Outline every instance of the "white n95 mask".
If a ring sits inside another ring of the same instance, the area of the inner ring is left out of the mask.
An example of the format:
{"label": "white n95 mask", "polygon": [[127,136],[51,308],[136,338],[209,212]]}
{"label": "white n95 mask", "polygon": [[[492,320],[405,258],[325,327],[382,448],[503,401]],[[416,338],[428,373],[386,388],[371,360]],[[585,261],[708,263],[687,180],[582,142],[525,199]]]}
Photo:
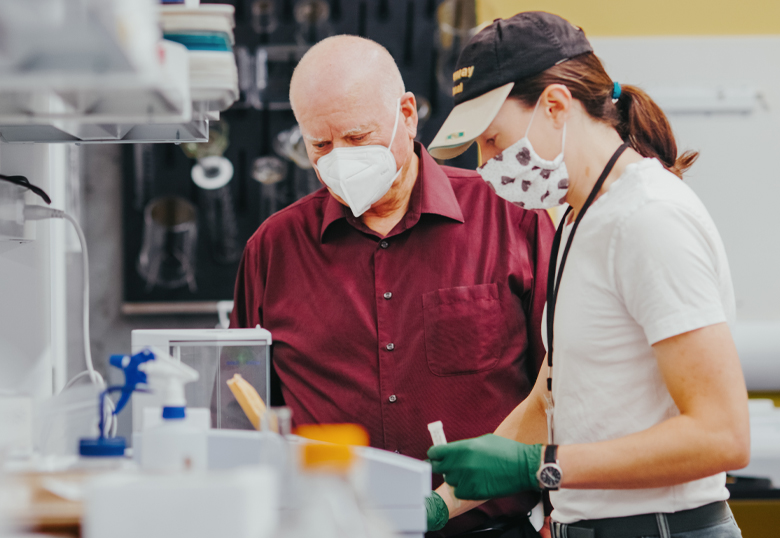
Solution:
{"label": "white n95 mask", "polygon": [[391,149],[397,129],[400,112],[400,97],[396,109],[395,122],[389,146],[373,145],[336,148],[319,159],[315,166],[324,182],[332,191],[349,205],[355,217],[359,217],[387,193],[400,173]]}
{"label": "white n95 mask", "polygon": [[482,165],[477,170],[485,181],[489,184],[499,196],[515,204],[528,209],[547,209],[565,203],[569,184],[568,171],[563,160],[566,134],[566,127],[564,123],[561,153],[552,161],[542,159],[534,150],[528,138],[528,132],[533,121],[539,103],[538,100],[524,137]]}

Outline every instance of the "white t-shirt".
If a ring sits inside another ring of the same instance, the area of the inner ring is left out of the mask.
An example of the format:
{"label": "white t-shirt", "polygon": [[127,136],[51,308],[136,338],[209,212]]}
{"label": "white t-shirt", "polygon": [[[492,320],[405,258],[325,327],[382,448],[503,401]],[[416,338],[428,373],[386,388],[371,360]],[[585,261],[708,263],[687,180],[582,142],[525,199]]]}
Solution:
{"label": "white t-shirt", "polygon": [[[687,185],[652,158],[628,166],[620,178],[589,209],[578,228],[569,253],[558,296],[554,329],[555,339],[553,382],[555,443],[560,445],[606,441],[642,431],[680,413],[663,382],[651,345],[667,338],[713,324],[733,321],[735,306],[729,267],[724,247],[714,224],[700,200]],[[706,478],[671,487],[630,490],[585,490],[567,489],[551,492],[554,521],[570,524],[579,520],[685,510],[728,498],[724,473]],[[572,225],[564,230],[560,251],[562,255]]]}

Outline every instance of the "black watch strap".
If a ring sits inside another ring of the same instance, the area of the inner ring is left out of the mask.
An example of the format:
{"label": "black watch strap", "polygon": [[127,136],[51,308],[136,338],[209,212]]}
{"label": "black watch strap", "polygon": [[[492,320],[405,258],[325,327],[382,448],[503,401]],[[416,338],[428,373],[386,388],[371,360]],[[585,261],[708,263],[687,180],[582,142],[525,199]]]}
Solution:
{"label": "black watch strap", "polygon": [[544,459],[544,464],[553,463],[557,463],[557,453],[558,445],[551,444],[546,446],[545,450]]}

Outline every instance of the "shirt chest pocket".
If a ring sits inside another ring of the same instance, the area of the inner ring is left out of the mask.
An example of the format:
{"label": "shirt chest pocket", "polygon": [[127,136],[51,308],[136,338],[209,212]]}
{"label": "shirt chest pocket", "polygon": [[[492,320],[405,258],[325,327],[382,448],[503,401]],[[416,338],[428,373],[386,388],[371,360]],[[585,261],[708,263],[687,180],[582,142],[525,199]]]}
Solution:
{"label": "shirt chest pocket", "polygon": [[439,376],[448,376],[475,373],[491,369],[497,365],[502,347],[501,337],[505,332],[506,323],[502,315],[497,285],[492,283],[473,286],[442,289],[422,295],[424,320],[425,344],[428,366],[432,373]]}

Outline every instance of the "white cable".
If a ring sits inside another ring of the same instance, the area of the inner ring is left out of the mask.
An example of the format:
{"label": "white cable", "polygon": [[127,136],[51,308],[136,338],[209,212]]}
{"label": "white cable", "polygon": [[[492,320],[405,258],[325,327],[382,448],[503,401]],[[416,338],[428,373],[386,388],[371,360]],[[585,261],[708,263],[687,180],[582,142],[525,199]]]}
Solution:
{"label": "white cable", "polygon": [[[64,386],[63,391],[70,387],[79,379],[88,375],[92,383],[102,389],[107,386],[101,374],[94,369],[91,352],[91,344],[89,324],[89,265],[86,238],[77,220],[64,211],[39,205],[27,205],[24,209],[24,220],[37,220],[58,218],[68,220],[73,226],[78,236],[82,250],[83,306],[82,310],[83,316],[83,343],[85,358],[86,370],[76,375]],[[115,434],[117,426],[113,416],[114,404],[110,398],[106,396],[106,404],[104,418],[106,429]]]}
{"label": "white cable", "polygon": [[[82,311],[83,317],[83,341],[86,365],[90,378],[93,383],[97,384],[99,375],[94,369],[91,352],[91,345],[89,321],[89,298],[90,298],[88,253],[86,239],[82,230],[76,219],[70,215],[63,212],[63,217],[72,224],[79,238],[82,249],[83,307]],[[103,381],[101,376],[100,381]]]}
{"label": "white cable", "polygon": [[[76,384],[78,380],[85,376],[89,376],[90,372],[87,370],[81,372],[68,381],[62,390],[65,390]],[[101,375],[95,370],[95,376],[98,377],[99,385],[104,385],[104,381]]]}

